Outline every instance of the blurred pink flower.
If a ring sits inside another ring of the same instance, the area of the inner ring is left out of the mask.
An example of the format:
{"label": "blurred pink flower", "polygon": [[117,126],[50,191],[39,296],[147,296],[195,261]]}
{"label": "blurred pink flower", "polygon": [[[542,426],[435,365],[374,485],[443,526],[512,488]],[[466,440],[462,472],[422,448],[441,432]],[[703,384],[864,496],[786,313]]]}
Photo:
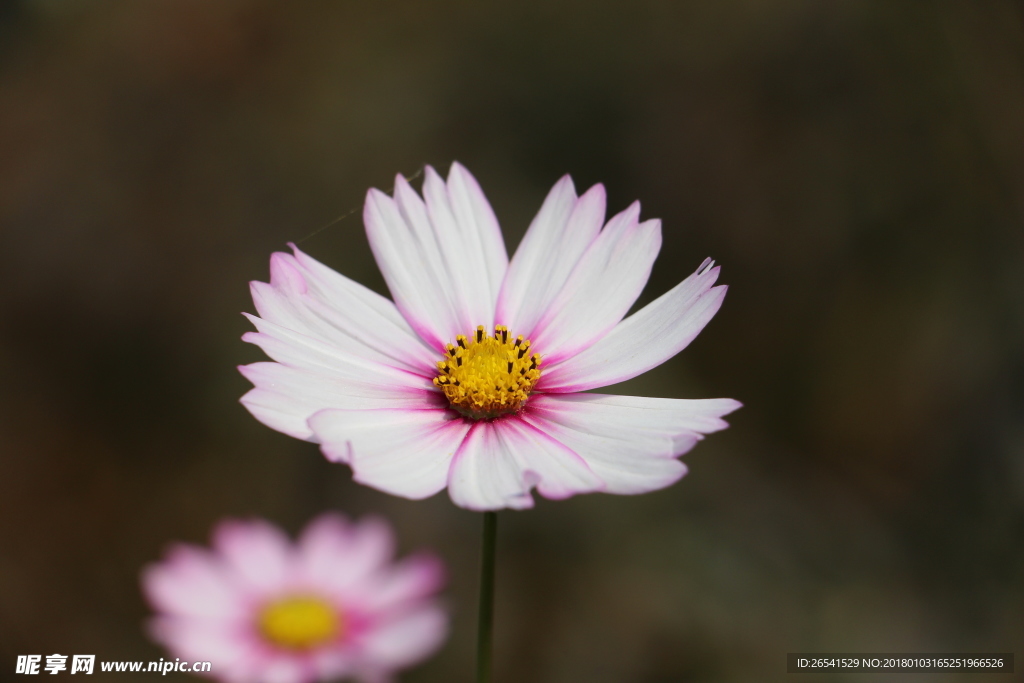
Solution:
{"label": "blurred pink flower", "polygon": [[338,514],[325,514],[309,524],[294,544],[277,528],[264,521],[222,521],[213,532],[213,551],[184,544],[174,547],[164,561],[145,568],[142,588],[158,614],[151,622],[151,635],[180,659],[212,662],[211,677],[234,683],[302,683],[350,678],[373,683],[390,680],[393,671],[419,662],[439,648],[447,633],[447,617],[432,599],[444,580],[441,561],[429,555],[417,555],[393,564],[394,544],[389,526],[380,519],[369,518],[353,524]]}
{"label": "blurred pink flower", "polygon": [[706,434],[727,427],[721,418],[741,405],[732,399],[687,400],[604,395],[580,392],[630,379],[663,363],[687,346],[719,309],[727,287],[714,285],[720,271],[709,259],[680,284],[628,318],[623,319],[645,285],[661,243],[660,220],[640,221],[637,201],[605,223],[605,190],[598,184],[579,197],[568,175],[553,187],[510,263],[497,221],[476,180],[456,162],[446,181],[427,166],[422,198],[398,175],[393,198],[371,188],[363,211],[368,239],[395,303],[328,268],[293,246],[293,254],[272,254],[270,283],[252,282],[252,292],[259,317],[248,316],[258,329],[243,336],[275,360],[239,368],[255,386],[241,401],[258,420],[283,433],[318,443],[328,460],[349,464],[357,481],[398,496],[421,500],[447,487],[455,504],[477,510],[532,507],[531,488],[549,498],[560,499],[582,492],[642,493],[666,487],[685,475],[686,467],[676,459]]}

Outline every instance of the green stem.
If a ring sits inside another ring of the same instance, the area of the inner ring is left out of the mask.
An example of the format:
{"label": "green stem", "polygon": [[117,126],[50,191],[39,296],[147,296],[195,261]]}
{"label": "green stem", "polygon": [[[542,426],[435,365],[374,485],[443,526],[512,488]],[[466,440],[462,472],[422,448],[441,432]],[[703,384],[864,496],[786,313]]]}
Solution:
{"label": "green stem", "polygon": [[491,683],[491,673],[494,585],[495,581],[495,550],[497,517],[496,512],[485,512],[483,516],[483,535],[482,542],[477,655],[477,683]]}

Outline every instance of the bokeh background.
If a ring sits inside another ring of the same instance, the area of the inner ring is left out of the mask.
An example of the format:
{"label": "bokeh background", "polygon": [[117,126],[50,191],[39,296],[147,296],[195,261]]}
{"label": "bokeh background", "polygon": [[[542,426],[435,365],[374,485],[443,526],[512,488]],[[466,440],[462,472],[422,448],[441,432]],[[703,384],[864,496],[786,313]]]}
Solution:
{"label": "bokeh background", "polygon": [[[711,255],[731,288],[722,311],[686,351],[659,370],[616,388],[623,393],[672,397],[736,397],[747,406],[687,457],[691,474],[669,490],[638,497],[587,496],[500,516],[496,681],[657,683],[783,681],[789,651],[1024,651],[1024,6],[992,1],[793,0],[696,2],[302,3],[261,0],[6,0],[0,14],[0,680],[13,680],[17,653],[96,653],[99,659],[156,659],[166,654],[146,639],[138,573],[174,540],[203,542],[222,516],[266,516],[294,532],[323,508],[386,513],[398,527],[403,550],[434,546],[450,563],[454,635],[440,655],[402,678],[412,683],[469,681],[473,655],[479,516],[453,507],[444,494],[417,504],[354,485],[346,467],[328,464],[315,448],[257,424],[237,402],[249,386],[234,367],[263,357],[244,342],[249,280],[268,278],[268,256],[290,241],[349,276],[385,292],[365,240],[359,211],[366,188],[457,159],[470,167],[488,193],[513,249],[550,186],[567,171],[581,188],[605,182],[613,212],[640,198],[644,216],[664,219],[664,246],[641,304],[668,289]],[[935,683],[975,679],[974,675],[929,675]]]}

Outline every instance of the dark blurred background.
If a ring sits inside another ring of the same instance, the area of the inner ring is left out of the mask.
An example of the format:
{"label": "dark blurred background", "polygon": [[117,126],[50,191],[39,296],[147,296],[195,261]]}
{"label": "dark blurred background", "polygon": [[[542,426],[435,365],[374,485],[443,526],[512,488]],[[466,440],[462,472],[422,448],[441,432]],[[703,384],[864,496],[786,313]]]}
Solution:
{"label": "dark blurred background", "polygon": [[[580,189],[603,181],[614,212],[639,197],[645,216],[664,219],[664,246],[642,303],[653,299],[712,255],[731,288],[722,311],[688,350],[662,368],[612,391],[671,397],[736,397],[747,406],[688,456],[692,474],[669,490],[638,497],[588,496],[500,515],[497,682],[631,683],[783,681],[788,651],[1024,651],[1024,6],[1012,2],[747,0],[713,2],[321,3],[177,0],[7,1],[0,5],[0,680],[12,680],[17,653],[95,653],[100,660],[155,659],[166,654],[145,639],[138,572],[174,539],[205,543],[212,523],[224,516],[266,516],[294,532],[325,507],[390,515],[405,550],[434,546],[450,563],[454,636],[439,656],[402,678],[413,683],[469,681],[473,654],[479,515],[455,508],[444,494],[416,504],[352,484],[346,467],[328,464],[315,448],[257,424],[237,402],[249,386],[234,367],[263,357],[242,341],[250,280],[268,278],[268,256],[290,241],[348,276],[385,291],[363,235],[360,208],[367,187],[391,188],[394,175],[461,161],[479,178],[514,248],[552,183],[569,171]],[[974,675],[929,675],[937,683],[975,679]],[[866,680],[802,675],[801,681]]]}

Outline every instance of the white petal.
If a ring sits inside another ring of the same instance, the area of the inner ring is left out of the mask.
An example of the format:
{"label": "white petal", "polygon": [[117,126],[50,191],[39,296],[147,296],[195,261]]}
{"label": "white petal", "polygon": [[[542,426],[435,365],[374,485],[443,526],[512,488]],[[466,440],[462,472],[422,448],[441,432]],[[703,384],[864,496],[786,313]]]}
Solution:
{"label": "white petal", "polygon": [[578,455],[559,442],[515,417],[501,420],[475,423],[452,462],[449,480],[449,494],[457,505],[476,510],[494,510],[504,508],[522,509],[532,507],[533,501],[530,490],[534,485],[544,497],[562,499],[580,493],[603,489],[603,483]]}
{"label": "white petal", "polygon": [[458,334],[467,334],[481,324],[488,328],[493,325],[494,303],[507,266],[507,257],[497,221],[477,183],[462,166],[453,164],[447,185],[429,165],[425,170],[424,203],[400,175],[396,180],[394,200],[375,189],[368,193],[364,216],[368,238],[378,264],[399,309],[421,337],[439,351]]}
{"label": "white petal", "polygon": [[545,367],[537,388],[546,392],[576,392],[605,386],[627,380],[663,363],[686,347],[718,311],[726,293],[726,286],[712,287],[719,274],[719,267],[709,267],[713,262],[707,259],[697,271],[671,290],[621,322],[609,333],[593,345],[561,363]]}
{"label": "white petal", "polygon": [[430,373],[430,362],[434,355],[402,320],[402,327],[394,325],[356,297],[339,296],[336,301],[325,301],[314,285],[304,277],[294,256],[275,252],[271,260],[271,284],[256,281],[249,284],[258,313],[262,319],[312,338],[352,356],[372,360],[425,374]]}
{"label": "white petal", "polygon": [[437,607],[428,605],[392,619],[368,631],[361,640],[360,649],[365,658],[364,667],[370,669],[391,669],[402,668],[419,662],[434,652],[446,638],[448,630],[448,620],[443,611]]}
{"label": "white petal", "polygon": [[596,474],[604,480],[610,493],[629,494],[649,492],[672,484],[685,474],[686,468],[674,458],[690,449],[705,434],[720,430],[728,425],[720,418],[741,406],[731,399],[686,400],[592,394],[542,395],[532,396],[522,418],[578,453]]}
{"label": "white petal", "polygon": [[[483,314],[489,314],[492,324],[495,302],[508,267],[508,256],[499,224],[487,199],[475,178],[459,162],[454,162],[450,168],[447,186],[447,197],[452,214],[469,249],[469,260],[464,264],[472,277],[469,294],[474,299],[470,305]],[[428,210],[432,210],[430,194],[427,198]],[[432,173],[427,174],[428,181]]]}
{"label": "white petal", "polygon": [[554,363],[576,354],[593,344],[620,322],[641,292],[649,277],[652,265],[661,245],[660,221],[654,220],[638,223],[639,203],[635,203],[624,211],[612,218],[576,264],[562,288],[538,323],[531,338],[533,351],[541,354],[547,363]]}
{"label": "white petal", "polygon": [[276,430],[300,439],[313,440],[313,433],[306,422],[314,413],[327,408],[355,409],[378,408],[413,408],[448,405],[443,395],[436,391],[432,385],[424,381],[421,388],[399,388],[377,385],[374,381],[375,377],[363,377],[359,382],[349,378],[343,379],[317,371],[295,368],[272,362],[260,362],[237,368],[256,387],[242,397],[241,402],[260,421]]}
{"label": "white petal", "polygon": [[[273,285],[254,283],[254,296],[266,320],[245,314],[259,331],[243,334],[243,340],[260,346],[276,363],[257,363],[239,369],[257,387],[242,398],[243,403],[257,419],[271,427],[297,438],[312,440],[313,436],[305,421],[315,412],[329,408],[418,405],[433,405],[439,394],[430,382],[429,371],[420,368],[414,354],[404,370],[390,357],[370,358],[369,347],[351,337],[344,341],[340,331],[324,323],[317,327],[306,307],[295,304],[301,294],[308,304],[312,299],[304,292],[324,278],[323,272],[315,278],[302,276],[299,261],[279,253],[272,262]],[[380,330],[401,336],[406,333],[386,321],[380,324]],[[407,335],[398,346],[427,348]],[[352,310],[374,317],[368,307],[356,304]],[[275,323],[272,319],[283,320],[287,325]]]}
{"label": "white petal", "polygon": [[321,408],[290,396],[256,388],[246,393],[240,400],[247,410],[260,422],[274,430],[302,440],[313,440],[313,434],[306,423],[308,417]]}
{"label": "white petal", "polygon": [[478,422],[470,430],[452,463],[448,484],[450,498],[459,506],[477,510],[494,510],[503,508],[524,509],[534,506],[529,490],[537,479],[527,481],[514,457],[502,447],[490,423]]}
{"label": "white petal", "polygon": [[[459,327],[459,303],[450,282],[446,281],[444,267],[429,220],[414,220],[415,213],[406,206],[401,212],[396,201],[376,189],[371,189],[367,195],[364,211],[364,221],[369,244],[398,309],[421,338],[438,350],[442,349],[450,330]],[[396,180],[395,196],[400,202],[406,191],[404,178]],[[415,195],[410,188],[408,194]]]}
{"label": "white petal", "polygon": [[272,322],[333,344],[349,353],[431,375],[436,354],[415,333],[391,301],[334,271],[291,245],[296,254],[275,253],[271,258],[271,284],[252,282],[253,296],[260,316]]}
{"label": "white petal", "polygon": [[449,464],[469,428],[467,422],[451,411],[443,409],[407,410],[376,409],[372,410],[326,410],[316,414],[309,420],[309,425],[322,444],[322,450],[328,459],[347,463],[352,467],[356,481],[395,495],[416,499],[427,498],[445,488]]}
{"label": "white petal", "polygon": [[512,258],[497,304],[496,322],[507,326],[515,334],[530,338],[538,321],[561,290],[574,266],[597,236],[604,221],[606,202],[604,187],[596,184],[578,200],[571,178],[565,175],[551,190]]}
{"label": "white petal", "polygon": [[345,381],[377,388],[384,392],[409,388],[418,389],[430,385],[429,379],[421,375],[346,353],[336,347],[295,331],[252,316],[246,315],[257,328],[258,332],[249,332],[242,336],[243,341],[255,344],[274,360],[290,367],[312,370]]}

